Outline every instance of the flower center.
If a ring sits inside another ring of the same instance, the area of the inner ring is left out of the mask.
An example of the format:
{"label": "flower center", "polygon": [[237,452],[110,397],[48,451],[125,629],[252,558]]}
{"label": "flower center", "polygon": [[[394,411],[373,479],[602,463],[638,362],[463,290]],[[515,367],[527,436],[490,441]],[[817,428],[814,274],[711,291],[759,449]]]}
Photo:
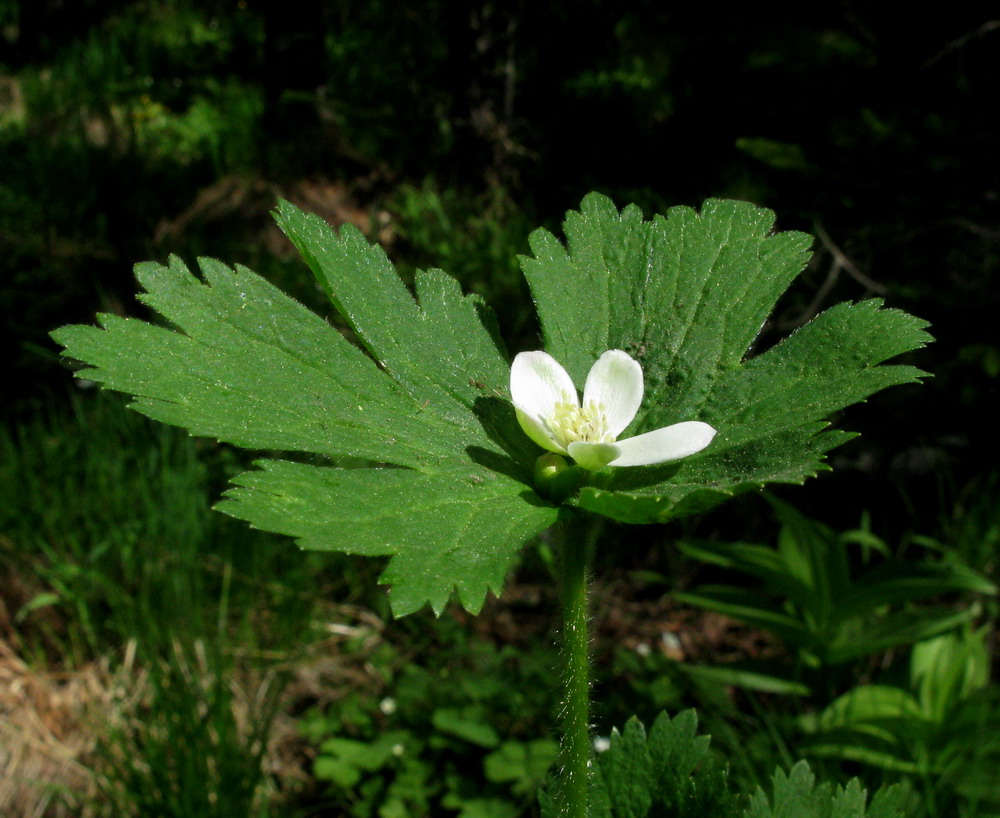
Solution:
{"label": "flower center", "polygon": [[554,438],[562,447],[567,448],[570,443],[579,441],[601,443],[614,442],[614,437],[608,433],[607,414],[604,405],[591,401],[581,408],[573,402],[564,401],[556,404],[552,414],[545,422]]}

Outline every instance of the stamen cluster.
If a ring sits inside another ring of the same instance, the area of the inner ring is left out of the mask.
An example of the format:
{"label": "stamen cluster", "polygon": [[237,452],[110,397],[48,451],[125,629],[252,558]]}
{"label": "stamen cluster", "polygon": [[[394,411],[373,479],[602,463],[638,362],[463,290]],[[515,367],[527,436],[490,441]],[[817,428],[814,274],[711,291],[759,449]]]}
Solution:
{"label": "stamen cluster", "polygon": [[544,420],[546,425],[558,443],[568,449],[569,444],[578,441],[597,443],[614,443],[615,437],[609,433],[607,411],[603,405],[593,400],[581,407],[569,402],[560,402],[555,405],[552,415]]}

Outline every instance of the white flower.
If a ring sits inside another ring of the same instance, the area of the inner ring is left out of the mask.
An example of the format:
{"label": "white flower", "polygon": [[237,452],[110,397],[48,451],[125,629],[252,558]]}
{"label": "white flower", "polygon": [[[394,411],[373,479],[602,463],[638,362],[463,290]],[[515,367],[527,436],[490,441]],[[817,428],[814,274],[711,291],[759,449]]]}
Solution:
{"label": "white flower", "polygon": [[547,451],[570,456],[583,469],[594,470],[607,466],[634,466],[658,464],[683,458],[706,448],[717,433],[715,429],[701,421],[686,421],[623,440],[616,439],[633,420],[640,406],[644,391],[642,369],[638,363],[621,350],[608,350],[596,361],[588,374],[581,405],[575,385],[566,371],[554,358],[542,351],[518,353],[512,364],[510,386],[512,399],[521,427],[530,438]]}

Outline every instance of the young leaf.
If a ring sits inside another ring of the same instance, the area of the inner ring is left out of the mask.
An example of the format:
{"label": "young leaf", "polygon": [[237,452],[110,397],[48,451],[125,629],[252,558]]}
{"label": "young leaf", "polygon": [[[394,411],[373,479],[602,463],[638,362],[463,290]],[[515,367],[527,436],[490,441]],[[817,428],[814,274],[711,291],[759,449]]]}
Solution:
{"label": "young leaf", "polygon": [[879,366],[883,361],[929,342],[924,322],[872,300],[833,307],[761,356],[745,357],[777,299],[804,266],[809,238],[797,233],[772,234],[772,213],[742,202],[709,200],[699,213],[680,206],[647,222],[632,205],[619,212],[607,198],[594,193],[584,199],[581,212],[566,216],[566,246],[541,229],[531,236],[532,257],[523,259],[523,268],[538,306],[547,348],[580,386],[592,362],[607,349],[621,349],[633,355],[643,366],[646,388],[643,404],[625,437],[688,420],[703,420],[719,432],[706,451],[677,463],[656,467],[612,469],[597,474],[572,502],[582,508],[627,522],[652,522],[702,510],[734,494],[774,482],[799,483],[824,467],[824,453],[849,439],[850,434],[826,429],[829,414],[888,386],[916,381],[923,373],[910,366]]}
{"label": "young leaf", "polygon": [[787,775],[780,770],[776,771],[773,778],[773,798],[769,800],[763,790],[758,788],[751,800],[750,806],[744,814],[744,818],[901,818],[905,814],[907,791],[898,785],[881,788],[872,799],[870,805],[866,806],[866,794],[857,779],[853,779],[844,787],[825,784],[816,785],[815,777],[805,762],[798,762]]}
{"label": "young leaf", "polygon": [[[648,733],[636,717],[629,720],[623,733],[613,730],[610,748],[596,758],[590,788],[590,815],[602,818],[699,818],[705,817],[724,818],[737,815],[737,798],[728,788],[727,769],[706,758],[710,738],[697,735],[697,715],[689,709],[671,719],[665,712],[659,715]],[[544,790],[538,794],[543,818],[552,818],[559,813],[550,796]]]}

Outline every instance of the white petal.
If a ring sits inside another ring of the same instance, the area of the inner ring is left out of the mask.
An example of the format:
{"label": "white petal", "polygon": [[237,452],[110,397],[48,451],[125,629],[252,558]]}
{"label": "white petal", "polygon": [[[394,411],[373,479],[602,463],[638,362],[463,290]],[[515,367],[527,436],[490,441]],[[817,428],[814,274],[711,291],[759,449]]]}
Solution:
{"label": "white petal", "polygon": [[579,407],[579,400],[576,388],[567,372],[554,358],[542,351],[520,352],[512,362],[510,384],[512,399],[515,406],[527,414],[537,418],[543,418],[551,415],[556,403],[566,401]]}
{"label": "white petal", "polygon": [[637,362],[621,350],[608,350],[598,359],[590,370],[584,389],[584,407],[592,401],[603,405],[607,414],[608,431],[613,437],[617,437],[635,417],[641,403],[644,390],[642,369]]}
{"label": "white petal", "polygon": [[567,454],[567,450],[552,438],[546,426],[540,421],[520,410],[515,408],[517,419],[522,429],[533,441],[546,450],[560,454]]}
{"label": "white petal", "polygon": [[604,467],[620,456],[621,450],[617,444],[603,443],[595,443],[580,441],[574,441],[569,444],[568,453],[578,465],[587,470],[596,470]]}
{"label": "white petal", "polygon": [[709,445],[716,434],[716,430],[708,424],[698,421],[688,421],[655,430],[651,432],[627,439],[616,443],[621,452],[621,456],[610,463],[615,467],[649,465],[667,462],[683,458],[700,451]]}
{"label": "white petal", "polygon": [[553,439],[543,421],[551,416],[557,403],[567,402],[580,406],[576,388],[565,369],[553,358],[543,351],[521,352],[516,356],[511,366],[510,387],[512,399],[521,427],[531,439],[547,450],[563,454],[567,451]]}

